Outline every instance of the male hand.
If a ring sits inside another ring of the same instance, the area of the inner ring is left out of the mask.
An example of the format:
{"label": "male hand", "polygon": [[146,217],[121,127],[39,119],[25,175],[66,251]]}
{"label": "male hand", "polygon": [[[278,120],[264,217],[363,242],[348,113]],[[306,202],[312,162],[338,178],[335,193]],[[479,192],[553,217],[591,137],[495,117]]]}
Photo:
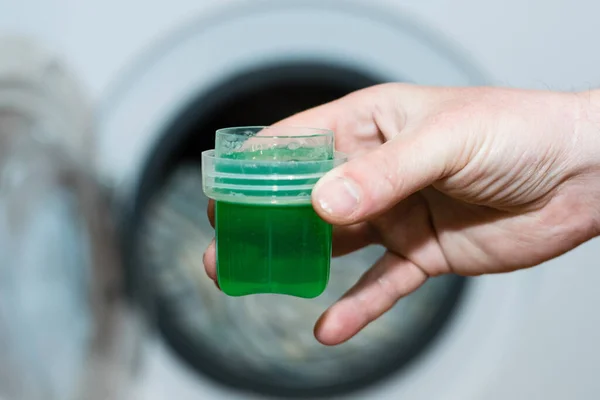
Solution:
{"label": "male hand", "polygon": [[[371,244],[382,244],[388,251],[349,291],[320,318],[315,329],[315,337],[324,344],[333,345],[346,341],[393,306],[398,300],[417,289],[431,276],[452,273],[469,276],[512,271],[533,266],[560,255],[600,234],[600,115],[592,106],[597,93],[562,93],[491,88],[440,88],[395,84],[384,84],[359,91],[335,101],[298,114],[278,123],[282,125],[320,127],[334,130],[337,149],[349,155],[351,159],[322,178],[313,189],[313,206],[321,217],[334,225],[333,256],[346,254]],[[214,241],[205,252],[204,261],[208,275],[216,280]],[[213,219],[212,203],[208,214]]]}

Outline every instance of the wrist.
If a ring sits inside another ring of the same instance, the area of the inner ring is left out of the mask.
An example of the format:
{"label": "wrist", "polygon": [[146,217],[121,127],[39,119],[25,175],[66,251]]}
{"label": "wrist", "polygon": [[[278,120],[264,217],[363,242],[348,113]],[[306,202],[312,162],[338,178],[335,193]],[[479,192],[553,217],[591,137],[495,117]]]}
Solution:
{"label": "wrist", "polygon": [[577,94],[577,103],[574,121],[574,136],[573,145],[576,149],[575,154],[576,158],[573,161],[579,165],[578,178],[583,183],[584,191],[582,195],[586,202],[590,220],[594,225],[593,229],[596,236],[600,234],[600,90],[592,90],[578,93]]}

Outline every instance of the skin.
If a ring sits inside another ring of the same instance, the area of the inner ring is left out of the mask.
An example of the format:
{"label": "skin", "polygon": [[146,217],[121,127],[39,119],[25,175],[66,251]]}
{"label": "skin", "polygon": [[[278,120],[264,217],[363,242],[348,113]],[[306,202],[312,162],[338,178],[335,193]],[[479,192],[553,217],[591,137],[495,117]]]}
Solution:
{"label": "skin", "polygon": [[[333,345],[346,341],[393,306],[398,300],[419,288],[429,277],[452,273],[468,276],[507,272],[534,266],[565,253],[600,234],[600,92],[565,93],[494,88],[437,88],[392,83],[371,87],[283,120],[278,125],[323,127],[334,130],[337,149],[350,155],[350,160],[321,179],[313,190],[313,206],[322,218],[334,225],[334,255],[339,256],[376,243],[387,247],[387,252],[342,298],[325,312],[315,326],[315,336],[322,344]],[[214,240],[203,255],[207,275],[216,281]],[[214,221],[213,203],[208,210],[209,218]]]}

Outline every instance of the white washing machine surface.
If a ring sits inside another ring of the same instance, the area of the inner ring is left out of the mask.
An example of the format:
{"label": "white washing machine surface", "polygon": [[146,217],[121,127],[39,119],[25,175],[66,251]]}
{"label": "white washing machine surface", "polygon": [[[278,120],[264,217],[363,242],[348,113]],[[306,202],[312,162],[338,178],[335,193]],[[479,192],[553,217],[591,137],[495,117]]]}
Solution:
{"label": "white washing machine surface", "polygon": [[592,38],[600,36],[599,3],[593,1],[537,0],[528,2],[428,1],[204,1],[181,0],[84,2],[71,0],[0,1],[0,33],[25,34],[51,48],[77,72],[95,107],[97,143],[95,165],[102,183],[112,191],[127,250],[128,268],[145,273],[154,288],[148,313],[157,327],[146,345],[134,388],[139,400],[285,397],[387,399],[593,399],[600,391],[594,368],[600,359],[600,318],[594,307],[600,303],[598,257],[600,242],[592,241],[542,267],[514,273],[468,279],[455,276],[436,277],[347,344],[331,348],[320,346],[312,336],[312,325],[320,313],[356,280],[383,250],[375,247],[335,260],[329,287],[323,296],[312,300],[259,296],[229,298],[217,291],[204,273],[201,254],[213,235],[205,215],[206,200],[199,184],[199,153],[213,146],[214,130],[224,126],[269,124],[289,114],[379,82],[400,81],[434,85],[500,85],[561,90],[583,90],[600,84],[600,53],[591,51]]}

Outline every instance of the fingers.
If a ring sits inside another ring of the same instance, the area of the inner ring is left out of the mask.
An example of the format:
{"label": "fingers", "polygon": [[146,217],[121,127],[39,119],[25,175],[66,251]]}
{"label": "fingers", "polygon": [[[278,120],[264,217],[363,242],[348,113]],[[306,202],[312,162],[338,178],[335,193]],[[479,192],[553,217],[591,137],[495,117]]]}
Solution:
{"label": "fingers", "polygon": [[358,250],[369,245],[380,243],[379,233],[367,222],[349,226],[333,226],[332,247],[332,256],[337,257],[342,256]]}
{"label": "fingers", "polygon": [[322,218],[336,225],[346,225],[368,220],[386,210],[410,195],[451,173],[459,166],[465,147],[459,136],[450,134],[448,124],[443,120],[428,124],[424,129],[423,120],[428,111],[447,96],[443,91],[439,92],[426,88],[418,88],[409,85],[387,84],[361,90],[335,101],[292,116],[276,124],[325,127],[334,130],[337,149],[349,154],[351,160],[332,171],[319,181],[313,191],[313,205]]}
{"label": "fingers", "polygon": [[[335,136],[335,144],[336,150],[346,153],[351,157],[357,156],[377,147],[384,141],[386,137],[390,137],[402,129],[407,120],[405,109],[399,106],[399,98],[409,97],[417,104],[416,97],[412,92],[416,90],[413,86],[394,84],[383,84],[356,91],[339,99],[299,113],[276,123],[272,126],[304,126],[334,130]],[[378,118],[384,114],[386,118]]]}
{"label": "fingers", "polygon": [[277,123],[284,125],[318,126],[333,129],[335,133],[336,147],[350,155],[350,161],[332,171],[319,181],[313,191],[313,205],[322,218],[336,225],[346,225],[365,221],[381,213],[408,196],[440,179],[451,171],[459,158],[463,144],[455,137],[450,140],[451,135],[432,126],[424,130],[418,128],[425,112],[444,96],[426,88],[419,88],[408,85],[386,84],[360,90],[338,100],[295,115]]}
{"label": "fingers", "polygon": [[348,340],[371,322],[387,311],[401,298],[411,293],[422,285],[428,278],[427,274],[413,263],[388,251],[339,301],[326,311],[316,324],[315,331],[315,338],[325,345],[336,345]]}
{"label": "fingers", "polygon": [[217,281],[216,264],[216,246],[214,238],[210,243],[205,252],[203,256],[203,263],[207,274],[212,280]]}
{"label": "fingers", "polygon": [[[208,246],[204,253],[203,258],[203,262],[205,269],[207,275],[214,281],[218,288],[216,268],[216,243],[214,239],[213,239]],[[207,210],[207,215],[210,223],[213,228],[215,228],[215,203],[213,199],[209,199]]]}
{"label": "fingers", "polygon": [[424,269],[428,276],[436,276],[451,272],[451,267],[441,246],[438,237],[431,215],[430,206],[424,195],[430,188],[409,197],[399,203],[386,213],[368,222],[378,233],[380,244],[396,254],[400,254],[408,260]]}
{"label": "fingers", "polygon": [[464,144],[457,138],[449,140],[447,135],[424,131],[409,135],[403,135],[387,142],[370,152],[347,162],[325,175],[315,186],[312,197],[314,208],[324,220],[337,225],[346,225],[368,220],[386,211],[402,200],[418,191],[455,172],[460,168]]}

